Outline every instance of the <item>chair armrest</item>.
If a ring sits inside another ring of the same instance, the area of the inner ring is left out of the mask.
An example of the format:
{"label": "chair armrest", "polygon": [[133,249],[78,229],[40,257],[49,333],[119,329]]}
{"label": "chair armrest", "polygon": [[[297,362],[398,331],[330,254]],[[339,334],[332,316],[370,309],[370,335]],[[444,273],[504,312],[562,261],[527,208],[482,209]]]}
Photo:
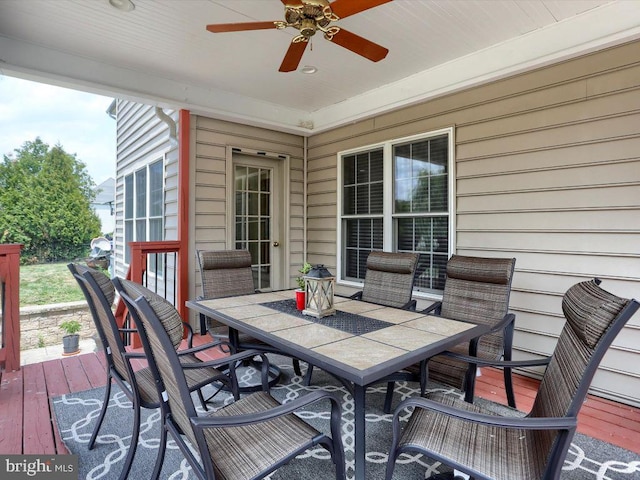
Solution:
{"label": "chair armrest", "polygon": [[141,352],[124,352],[122,357],[129,359],[145,359],[147,358],[145,353]]}
{"label": "chair armrest", "polygon": [[406,304],[401,307],[400,308],[404,310],[409,310],[414,311],[416,310],[417,302],[418,301],[411,299],[413,300],[408,301]]}
{"label": "chair armrest", "polygon": [[567,430],[577,428],[577,417],[546,417],[542,418],[526,417],[507,417],[478,413],[460,409],[424,398],[420,397],[412,397],[401,402],[396,409],[394,413],[394,424],[398,415],[405,415],[404,409],[408,407],[420,408],[435,411],[445,415],[457,418],[471,422],[505,428],[517,428],[533,430]]}
{"label": "chair armrest", "polygon": [[514,368],[532,366],[545,366],[549,364],[551,357],[547,357],[542,359],[537,359],[513,361],[489,360],[467,355],[463,355],[455,352],[446,351],[441,354],[464,361],[468,363],[472,363],[478,366],[493,366],[497,368]]}
{"label": "chair armrest", "polygon": [[188,348],[191,348],[193,344],[193,330],[190,324],[184,321],[181,323],[183,324],[183,328],[187,331],[187,344]]}
{"label": "chair armrest", "polygon": [[358,300],[361,300],[362,298],[362,291],[358,291],[347,298]]}
{"label": "chair armrest", "polygon": [[442,303],[441,301],[432,304],[428,307],[422,310],[420,313],[427,314],[432,313],[438,315],[440,314]]}
{"label": "chair armrest", "polygon": [[334,421],[334,417],[340,422],[341,410],[340,401],[336,395],[330,392],[314,391],[294,400],[265,411],[255,413],[231,416],[192,417],[190,420],[194,428],[202,429],[211,428],[231,427],[247,425],[262,422],[288,414],[313,403],[326,399],[330,400],[332,405],[331,410],[332,424]]}
{"label": "chair armrest", "polygon": [[229,342],[223,340],[219,341],[214,340],[214,341],[194,347],[187,348],[185,349],[181,349],[177,351],[178,356],[196,353],[204,351],[212,348],[221,347],[222,351],[226,353],[223,347],[229,349],[233,348]]}

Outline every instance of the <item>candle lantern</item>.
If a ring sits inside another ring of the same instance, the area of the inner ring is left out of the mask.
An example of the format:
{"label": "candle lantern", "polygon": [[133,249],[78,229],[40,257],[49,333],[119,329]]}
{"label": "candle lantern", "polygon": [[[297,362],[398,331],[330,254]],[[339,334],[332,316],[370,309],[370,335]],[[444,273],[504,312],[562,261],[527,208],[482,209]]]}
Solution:
{"label": "candle lantern", "polygon": [[324,265],[316,265],[304,276],[306,296],[305,309],[301,313],[319,318],[335,314],[334,299],[334,294],[335,278]]}

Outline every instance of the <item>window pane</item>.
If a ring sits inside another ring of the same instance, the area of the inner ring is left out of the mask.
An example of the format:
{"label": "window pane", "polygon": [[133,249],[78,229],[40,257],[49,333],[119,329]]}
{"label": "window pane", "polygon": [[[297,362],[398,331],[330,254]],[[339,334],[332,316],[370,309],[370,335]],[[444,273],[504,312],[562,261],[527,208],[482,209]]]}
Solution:
{"label": "window pane", "polygon": [[124,259],[126,264],[130,263],[131,254],[129,246],[129,243],[133,241],[134,229],[133,220],[127,220],[124,222],[125,230],[125,252]]}
{"label": "window pane", "polygon": [[270,214],[270,194],[268,193],[260,193],[260,215],[267,216]]}
{"label": "window pane", "polygon": [[366,185],[360,185],[357,187],[356,208],[356,214],[369,214],[369,185],[365,184]]}
{"label": "window pane", "polygon": [[259,170],[255,168],[249,168],[251,167],[247,168],[248,174],[248,190],[251,191],[257,192],[259,188]]}
{"label": "window pane", "polygon": [[379,214],[383,213],[383,185],[382,181],[377,183],[372,183],[370,186],[370,204],[369,213],[375,214]]}
{"label": "window pane", "polygon": [[384,150],[381,149],[370,152],[370,169],[369,182],[382,182],[383,178],[383,151]]}
{"label": "window pane", "polygon": [[142,220],[136,220],[135,223],[135,241],[145,241],[147,240],[146,233],[146,219]]}
{"label": "window pane", "polygon": [[158,218],[154,219],[150,219],[149,224],[149,236],[148,241],[159,241],[163,240],[163,223],[162,218]]}
{"label": "window pane", "polygon": [[356,186],[348,186],[344,188],[343,207],[343,213],[349,215],[355,213],[355,202]]}
{"label": "window pane", "polygon": [[132,219],[134,210],[134,191],[133,174],[125,176],[125,219]]}
{"label": "window pane", "polygon": [[355,184],[355,156],[352,155],[344,157],[343,162],[343,181],[345,186]]}
{"label": "window pane", "polygon": [[163,206],[163,164],[162,160],[150,165],[149,168],[150,208],[149,216],[162,216]]}
{"label": "window pane", "polygon": [[261,170],[260,175],[260,191],[263,192],[270,192],[270,171],[268,170]]}
{"label": "window pane", "polygon": [[448,147],[447,135],[395,146],[393,151],[395,179],[394,186],[394,213],[412,213],[448,212],[448,179],[447,175]]}
{"label": "window pane", "polygon": [[359,154],[356,157],[356,183],[360,184],[369,182],[369,153]]}
{"label": "window pane", "polygon": [[135,173],[136,200],[135,215],[136,218],[145,218],[147,210],[147,175],[146,168]]}

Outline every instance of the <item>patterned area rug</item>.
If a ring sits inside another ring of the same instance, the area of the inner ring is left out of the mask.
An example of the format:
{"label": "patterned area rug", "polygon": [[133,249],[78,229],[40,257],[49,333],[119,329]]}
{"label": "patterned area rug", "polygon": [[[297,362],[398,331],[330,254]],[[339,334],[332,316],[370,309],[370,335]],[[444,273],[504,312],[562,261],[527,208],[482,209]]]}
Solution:
{"label": "patterned area rug", "polygon": [[[61,436],[70,452],[79,455],[80,479],[118,479],[131,437],[133,415],[127,398],[116,385],[112,390],[108,411],[95,447],[89,452],[87,445],[102,404],[104,389],[99,388],[55,398],[53,404]],[[561,478],[565,480],[623,480],[640,479],[640,456],[610,444],[577,434],[569,452]],[[290,359],[271,355],[272,363],[279,365],[282,371],[281,383],[271,389],[272,395],[282,402],[292,400],[312,390],[323,389],[337,393],[343,399],[343,423],[342,427],[348,478],[353,478],[353,400],[345,387],[331,376],[318,369],[314,371],[313,381],[311,387],[303,387],[301,378],[294,374]],[[391,415],[385,415],[382,409],[386,384],[367,389],[367,478],[383,480],[391,434]],[[149,478],[155,460],[159,435],[159,411],[143,411],[141,431],[138,448],[129,478]],[[305,453],[270,476],[269,479],[322,479],[335,478],[327,452],[319,447]],[[423,479],[448,470],[439,463],[425,457],[403,455],[398,462],[394,475],[395,480]],[[161,479],[196,479],[188,464],[174,443],[169,443]],[[328,430],[328,412],[320,410],[327,404],[319,404],[320,409],[300,411],[300,416],[320,430]],[[416,384],[400,382],[396,388],[394,407],[400,398],[418,393]],[[218,408],[232,401],[231,395],[222,392],[209,404],[210,408]],[[257,372],[250,367],[243,371],[240,382],[251,383]],[[456,390],[431,384],[430,391],[442,391],[454,395],[460,395]]]}

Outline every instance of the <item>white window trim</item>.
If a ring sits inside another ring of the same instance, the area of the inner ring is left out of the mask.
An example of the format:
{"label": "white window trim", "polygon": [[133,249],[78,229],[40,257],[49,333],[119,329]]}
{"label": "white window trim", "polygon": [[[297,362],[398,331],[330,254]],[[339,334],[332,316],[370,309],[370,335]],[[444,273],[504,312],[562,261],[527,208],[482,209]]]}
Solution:
{"label": "white window trim", "polygon": [[[342,158],[348,155],[355,154],[379,148],[383,148],[383,173],[384,177],[383,190],[383,251],[393,251],[394,236],[393,231],[393,174],[392,149],[394,144],[403,143],[425,139],[446,134],[448,138],[448,186],[449,242],[448,249],[449,255],[455,253],[456,237],[456,194],[455,187],[456,183],[455,156],[455,129],[454,126],[405,137],[397,138],[382,142],[337,152],[337,216],[336,228],[337,242],[336,283],[343,286],[361,288],[363,282],[352,281],[343,279],[343,263],[342,258],[344,253],[342,225],[343,197],[343,171]],[[418,298],[432,299],[439,297],[423,292],[414,292],[414,296]]]}

